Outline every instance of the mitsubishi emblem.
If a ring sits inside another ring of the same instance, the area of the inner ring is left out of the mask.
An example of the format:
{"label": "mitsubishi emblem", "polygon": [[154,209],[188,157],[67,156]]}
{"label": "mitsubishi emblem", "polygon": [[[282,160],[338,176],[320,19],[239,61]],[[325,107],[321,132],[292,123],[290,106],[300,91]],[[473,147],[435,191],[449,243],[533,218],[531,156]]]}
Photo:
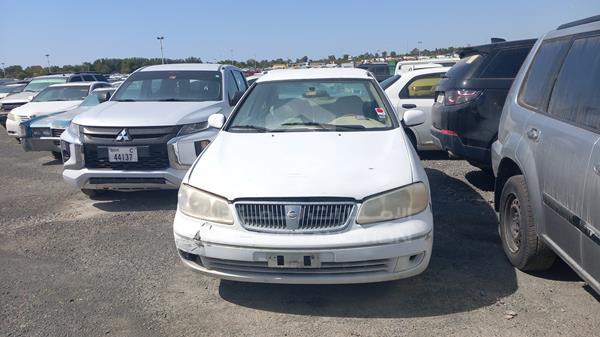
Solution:
{"label": "mitsubishi emblem", "polygon": [[129,141],[131,140],[127,129],[125,128],[117,135],[116,140],[117,141]]}

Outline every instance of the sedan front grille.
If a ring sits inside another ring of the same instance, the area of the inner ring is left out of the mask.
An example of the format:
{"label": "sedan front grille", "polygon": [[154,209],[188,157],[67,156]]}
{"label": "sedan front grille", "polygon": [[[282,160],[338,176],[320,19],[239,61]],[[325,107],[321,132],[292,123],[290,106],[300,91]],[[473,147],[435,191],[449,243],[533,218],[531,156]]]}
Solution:
{"label": "sedan front grille", "polygon": [[244,201],[235,203],[235,207],[243,227],[249,230],[262,232],[285,233],[308,233],[338,231],[343,229],[348,225],[350,216],[354,208],[354,202],[348,201],[326,202],[297,202],[293,201],[287,202],[248,202]]}

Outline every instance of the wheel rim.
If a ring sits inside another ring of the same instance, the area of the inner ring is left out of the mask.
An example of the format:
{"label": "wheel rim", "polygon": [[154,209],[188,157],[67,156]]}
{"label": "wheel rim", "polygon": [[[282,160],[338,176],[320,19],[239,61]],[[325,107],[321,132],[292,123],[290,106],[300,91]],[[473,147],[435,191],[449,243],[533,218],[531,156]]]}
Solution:
{"label": "wheel rim", "polygon": [[510,194],[507,198],[503,212],[503,224],[504,236],[507,247],[512,253],[516,253],[519,251],[521,244],[521,237],[522,237],[520,229],[521,219],[521,209],[519,200],[514,194]]}

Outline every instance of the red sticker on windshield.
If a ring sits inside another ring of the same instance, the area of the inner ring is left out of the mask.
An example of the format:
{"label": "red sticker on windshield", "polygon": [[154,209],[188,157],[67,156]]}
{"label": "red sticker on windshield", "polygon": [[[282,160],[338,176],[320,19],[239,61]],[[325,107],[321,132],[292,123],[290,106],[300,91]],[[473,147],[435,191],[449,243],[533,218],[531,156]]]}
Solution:
{"label": "red sticker on windshield", "polygon": [[168,79],[171,80],[175,80],[177,78],[176,74],[169,74]]}
{"label": "red sticker on windshield", "polygon": [[384,108],[378,107],[374,109],[376,110],[374,111],[378,114],[377,115],[381,117],[381,116],[385,116],[385,112]]}

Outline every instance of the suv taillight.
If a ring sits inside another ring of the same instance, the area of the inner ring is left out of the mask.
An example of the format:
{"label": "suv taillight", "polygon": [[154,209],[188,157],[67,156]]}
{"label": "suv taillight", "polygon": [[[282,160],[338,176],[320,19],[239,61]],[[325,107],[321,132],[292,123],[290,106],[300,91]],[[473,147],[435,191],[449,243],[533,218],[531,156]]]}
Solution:
{"label": "suv taillight", "polygon": [[444,105],[448,106],[451,105],[455,105],[464,103],[469,102],[475,99],[481,95],[482,91],[480,90],[462,89],[457,90],[449,90],[443,93],[444,95]]}

